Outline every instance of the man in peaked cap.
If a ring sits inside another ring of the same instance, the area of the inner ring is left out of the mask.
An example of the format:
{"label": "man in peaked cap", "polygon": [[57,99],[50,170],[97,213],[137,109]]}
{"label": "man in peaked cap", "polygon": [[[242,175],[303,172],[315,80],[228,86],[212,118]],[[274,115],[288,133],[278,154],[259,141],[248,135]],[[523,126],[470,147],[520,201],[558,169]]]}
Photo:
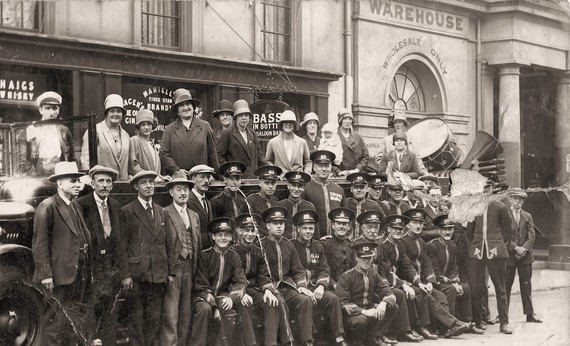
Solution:
{"label": "man in peaked cap", "polygon": [[371,175],[368,183],[369,187],[367,197],[367,199],[376,203],[377,203],[379,207],[383,197],[383,189],[387,181],[386,177],[379,175]]}
{"label": "man in peaked cap", "polygon": [[[89,312],[89,299],[88,294],[91,282],[91,255],[92,239],[82,214],[82,209],[75,199],[78,195],[83,185],[78,179],[85,175],[79,171],[75,162],[58,162],[54,168],[54,172],[49,178],[50,182],[55,182],[57,186],[57,193],[38,204],[34,217],[32,244],[32,254],[35,266],[33,277],[33,281],[40,284],[55,296],[64,307],[68,309],[74,307],[73,311],[79,313],[85,313],[85,311],[74,311],[83,304],[88,307],[87,312]],[[68,342],[73,343],[73,334],[70,329],[66,327],[66,318],[57,314],[49,308],[43,317],[46,324],[40,336],[42,345],[60,345],[68,338]]]}
{"label": "man in peaked cap", "polygon": [[418,193],[422,192],[427,192],[425,183],[420,180],[415,179],[412,182],[413,185],[411,190],[407,191],[407,195],[404,197],[404,201],[413,209],[415,208],[419,208],[423,209],[425,206],[423,199],[418,195],[416,194],[416,190]]}
{"label": "man in peaked cap", "polygon": [[526,322],[542,323],[542,321],[535,315],[531,298],[532,288],[531,284],[533,256],[532,251],[535,239],[535,230],[532,215],[526,211],[522,210],[522,206],[527,197],[527,193],[522,188],[511,188],[509,195],[509,202],[510,206],[509,210],[513,223],[513,229],[515,230],[509,251],[509,258],[507,261],[507,278],[506,283],[507,299],[510,303],[510,295],[512,286],[514,282],[515,272],[518,272],[520,289],[523,308],[523,312],[526,316]]}
{"label": "man in peaked cap", "polygon": [[403,201],[404,193],[402,185],[398,184],[387,184],[388,200],[380,202],[380,206],[383,211],[385,215],[401,215],[408,210],[411,209],[409,205]]}
{"label": "man in peaked cap", "polygon": [[234,124],[223,132],[216,146],[219,164],[223,164],[227,161],[240,161],[246,163],[247,169],[244,173],[244,178],[255,178],[254,173],[256,169],[267,164],[264,151],[262,150],[259,139],[255,131],[248,126],[252,117],[248,102],[245,100],[241,99],[234,102],[233,106],[234,116]]}
{"label": "man in peaked cap", "polygon": [[245,273],[248,283],[246,293],[251,299],[245,298],[245,305],[253,307],[252,313],[257,317],[256,321],[263,321],[264,331],[264,340],[266,345],[277,345],[278,338],[284,343],[292,342],[290,331],[289,321],[285,317],[285,303],[282,297],[274,285],[266,263],[262,249],[256,243],[259,237],[259,232],[258,230],[262,223],[261,215],[245,213],[237,216],[235,220],[239,239],[231,248],[240,256],[242,267]]}
{"label": "man in peaked cap", "polygon": [[163,299],[167,284],[173,281],[175,276],[169,260],[173,255],[172,249],[167,244],[167,230],[165,226],[165,212],[163,208],[154,202],[156,172],[143,170],[134,175],[130,181],[131,186],[137,191],[137,198],[120,209],[121,232],[128,256],[128,270],[125,276],[132,278],[132,284],[127,291],[127,297],[129,309],[130,330],[131,338],[140,344],[151,344],[158,341],[161,322]]}
{"label": "man in peaked cap", "polygon": [[[369,188],[368,183],[370,179],[370,175],[363,172],[356,172],[358,173],[353,173],[347,176],[347,180],[351,183],[350,190],[352,194],[352,198],[344,198],[342,205],[343,207],[351,209],[355,214],[356,219],[362,212],[370,210],[378,210],[383,213],[380,207],[377,203],[370,201],[366,198]],[[353,222],[353,230],[352,239],[360,237],[360,228],[356,227],[356,223]]]}
{"label": "man in peaked cap", "polygon": [[[240,328],[245,345],[252,345],[256,343],[251,321],[244,299],[246,295],[245,291],[248,283],[242,267],[239,255],[230,247],[235,231],[235,221],[229,218],[222,217],[212,220],[208,225],[208,229],[212,236],[214,244],[211,248],[206,249],[199,254],[194,291],[196,295],[190,345],[204,346],[209,344],[224,345],[236,344],[233,339],[235,326],[237,318],[242,321]],[[219,329],[214,341],[210,339],[213,335],[213,331],[209,328],[212,318],[219,323]]]}
{"label": "man in peaked cap", "polygon": [[229,217],[233,219],[240,214],[240,209],[245,203],[245,199],[240,190],[243,174],[247,168],[243,162],[235,161],[231,161],[225,163],[220,166],[219,173],[223,178],[225,185],[224,190],[209,200],[212,207],[212,213],[214,218],[221,217]]}
{"label": "man in peaked cap", "polygon": [[[26,131],[27,150],[23,151],[21,159],[22,170],[30,174],[39,175],[48,175],[53,173],[55,164],[62,161],[74,161],[73,137],[68,127],[61,124],[36,124],[28,127]],[[37,99],[38,109],[42,117],[41,120],[50,120],[57,119],[60,112],[62,101],[62,97],[54,91],[49,91],[41,94]]]}
{"label": "man in peaked cap", "polygon": [[266,256],[273,279],[277,288],[280,292],[298,324],[296,339],[303,345],[312,345],[313,306],[311,297],[313,294],[307,287],[307,278],[297,252],[291,242],[283,237],[284,232],[285,220],[288,215],[287,209],[283,207],[277,206],[266,209],[261,215],[266,224],[267,228],[268,236],[262,239],[261,244],[266,254]]}
{"label": "man in peaked cap", "polygon": [[233,119],[234,115],[231,101],[225,100],[221,100],[218,104],[217,109],[212,113],[212,117],[219,119],[220,126],[214,128],[213,133],[216,144],[218,143],[224,130],[229,129],[233,123]]}
{"label": "man in peaked cap", "polygon": [[[287,172],[284,177],[287,181],[287,188],[289,192],[289,197],[278,202],[276,205],[286,207],[290,215],[294,215],[299,211],[308,209],[315,210],[315,206],[310,202],[304,199],[303,194],[304,193],[306,184],[311,180],[311,176],[309,174],[302,172]],[[284,237],[288,239],[296,239],[298,235],[296,228],[291,219],[287,219],[286,221]]]}
{"label": "man in peaked cap", "polygon": [[276,182],[282,172],[281,168],[271,165],[267,165],[257,169],[254,173],[259,178],[260,191],[257,193],[253,193],[246,198],[246,204],[242,205],[240,211],[243,213],[249,213],[248,204],[251,208],[252,213],[260,214],[266,209],[277,205],[278,201],[274,196],[276,188]]}
{"label": "man in peaked cap", "polygon": [[342,201],[345,197],[344,190],[337,184],[329,180],[332,169],[332,163],[336,157],[332,152],[324,150],[317,150],[310,155],[313,162],[313,168],[315,172],[313,179],[305,186],[305,198],[314,205],[319,215],[320,222],[315,237],[318,238],[331,234],[331,222],[328,215],[331,210],[341,207]]}
{"label": "man in peaked cap", "polygon": [[[351,342],[359,342],[364,341],[366,345],[391,345],[385,342],[385,333],[395,317],[399,309],[395,297],[387,284],[373,268],[373,262],[375,254],[374,249],[377,247],[377,243],[359,239],[350,246],[356,255],[356,266],[339,276],[336,293],[340,298],[343,310],[347,336]],[[375,296],[380,300],[378,304],[371,298]]]}
{"label": "man in peaked cap", "polygon": [[331,285],[334,290],[338,278],[343,272],[355,266],[355,259],[353,251],[350,247],[351,243],[350,239],[351,229],[355,216],[353,211],[347,208],[341,208],[332,209],[328,214],[328,217],[331,222],[332,234],[321,238],[321,242],[324,248],[328,263],[330,267],[331,275]]}
{"label": "man in peaked cap", "polygon": [[[449,220],[448,215],[440,215],[433,221],[441,237],[432,240],[427,245],[427,252],[432,262],[436,279],[435,287],[446,295],[450,313],[454,315],[459,319],[466,322],[472,322],[471,295],[469,286],[465,283],[461,283],[456,259],[457,253],[457,248],[452,239],[454,231],[454,223]],[[477,328],[474,323],[470,323],[470,333],[482,334],[484,330]]]}
{"label": "man in peaked cap", "polygon": [[194,184],[189,194],[188,203],[188,207],[199,215],[200,221],[200,230],[202,243],[201,248],[204,249],[211,247],[213,244],[210,238],[207,228],[208,223],[213,219],[213,213],[211,204],[206,197],[206,194],[209,189],[211,180],[215,172],[214,168],[204,165],[198,165],[191,168],[188,174],[189,178]]}
{"label": "man in peaked cap", "polygon": [[[297,251],[302,264],[307,274],[308,288],[312,293],[311,298],[314,304],[319,308],[318,310],[329,323],[331,332],[333,333],[334,341],[339,344],[343,344],[344,340],[344,332],[341,307],[339,298],[335,294],[330,291],[331,285],[330,274],[330,270],[323,245],[318,240],[314,240],[313,238],[318,220],[318,213],[313,210],[302,210],[293,215],[293,223],[298,230],[299,236],[295,239],[291,241]],[[320,320],[315,314],[315,324]]]}
{"label": "man in peaked cap", "polygon": [[160,339],[160,345],[171,345],[186,344],[192,315],[192,298],[191,294],[194,276],[197,266],[198,255],[201,251],[201,234],[199,214],[189,209],[187,204],[193,182],[188,180],[184,172],[178,171],[173,174],[171,181],[165,184],[173,200],[171,204],[165,208],[165,222],[167,233],[167,246],[172,249],[172,254],[169,258],[169,267],[173,268],[174,279],[167,286],[163,302],[164,306]]}
{"label": "man in peaked cap", "polygon": [[166,127],[162,138],[160,152],[161,161],[163,169],[170,175],[179,170],[183,170],[186,174],[194,166],[202,164],[207,165],[217,170],[219,166],[218,159],[216,153],[216,143],[210,125],[206,121],[199,119],[196,115],[196,108],[199,106],[200,102],[192,97],[190,91],[186,89],[180,88],[174,92],[172,111],[178,118]]}
{"label": "man in peaked cap", "polygon": [[128,263],[124,246],[121,241],[121,228],[119,214],[121,204],[115,199],[110,196],[113,186],[113,182],[118,178],[118,173],[114,169],[95,164],[89,171],[93,192],[77,199],[77,203],[81,206],[84,219],[89,226],[92,239],[92,250],[93,296],[95,317],[97,321],[101,321],[100,326],[95,332],[95,338],[100,339],[103,344],[114,344],[116,340],[116,323],[117,315],[113,312],[112,307],[115,297],[121,287],[128,288],[132,283],[132,279],[124,277]]}

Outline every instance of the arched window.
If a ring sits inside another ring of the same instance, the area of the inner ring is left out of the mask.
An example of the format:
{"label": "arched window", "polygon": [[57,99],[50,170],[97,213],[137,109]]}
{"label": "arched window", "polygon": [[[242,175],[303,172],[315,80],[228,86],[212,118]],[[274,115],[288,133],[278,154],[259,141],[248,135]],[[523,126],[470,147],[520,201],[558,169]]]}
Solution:
{"label": "arched window", "polygon": [[425,112],[426,108],[423,89],[420,81],[411,69],[408,66],[404,65],[399,68],[394,77],[390,89],[389,99],[392,109],[401,109],[420,112]]}

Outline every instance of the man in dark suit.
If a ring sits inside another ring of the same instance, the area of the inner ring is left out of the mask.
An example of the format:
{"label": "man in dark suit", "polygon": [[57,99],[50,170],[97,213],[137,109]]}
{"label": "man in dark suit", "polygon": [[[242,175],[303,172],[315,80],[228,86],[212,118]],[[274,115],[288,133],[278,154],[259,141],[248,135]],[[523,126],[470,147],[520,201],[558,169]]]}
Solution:
{"label": "man in dark suit", "polygon": [[511,245],[513,231],[508,209],[502,202],[491,202],[482,215],[476,217],[466,230],[466,235],[469,242],[469,285],[472,291],[472,298],[473,320],[480,329],[483,316],[482,311],[482,302],[483,290],[486,285],[485,272],[486,267],[495,288],[500,325],[500,332],[507,334],[512,334],[512,330],[509,325],[508,308],[508,302],[506,290],[506,264],[509,256],[508,249]]}
{"label": "man in dark suit", "polygon": [[157,340],[160,327],[163,299],[167,283],[174,281],[173,269],[169,265],[169,260],[173,255],[173,249],[167,241],[165,222],[164,209],[152,201],[157,173],[143,170],[133,176],[130,183],[138,194],[136,199],[120,209],[121,233],[122,240],[126,247],[126,253],[128,257],[128,267],[126,276],[131,277],[133,281],[132,286],[127,288],[129,292],[128,297],[131,327],[132,345],[153,345]]}
{"label": "man in dark suit", "polygon": [[[76,162],[58,162],[54,168],[54,174],[50,176],[49,180],[57,184],[57,193],[41,202],[37,208],[34,218],[34,229],[32,241],[32,253],[35,266],[33,281],[41,284],[58,299],[65,309],[74,314],[84,314],[89,311],[82,311],[82,306],[88,306],[91,277],[91,236],[82,216],[81,208],[74,199],[78,196],[82,185],[79,179],[85,173],[79,173]],[[64,328],[66,321],[65,317],[57,315],[52,308],[43,315],[45,326],[42,331],[41,340],[42,345],[52,345],[75,344],[70,328]]]}
{"label": "man in dark suit", "polygon": [[216,145],[212,130],[209,124],[205,121],[201,120],[195,116],[195,111],[200,102],[192,97],[189,91],[185,89],[177,89],[174,94],[174,103],[171,108],[172,110],[179,118],[166,127],[162,139],[160,152],[161,164],[166,173],[170,175],[179,170],[183,170],[186,173],[194,166],[201,164],[206,164],[218,170],[218,160],[216,154]]}
{"label": "man in dark suit", "polygon": [[531,284],[533,256],[532,251],[535,239],[535,230],[532,215],[521,208],[527,197],[526,192],[520,188],[513,188],[510,193],[509,198],[510,203],[509,214],[513,223],[513,236],[509,250],[509,258],[507,261],[507,277],[506,282],[507,300],[510,305],[510,295],[516,272],[518,271],[519,279],[520,291],[523,307],[523,312],[526,316],[526,322],[543,323],[534,313],[531,296],[532,288]]}
{"label": "man in dark suit", "polygon": [[183,172],[179,171],[174,173],[171,181],[165,184],[174,202],[165,208],[165,223],[167,231],[167,248],[173,249],[172,255],[169,259],[169,267],[173,268],[174,280],[167,285],[163,303],[163,314],[160,338],[160,345],[167,346],[186,345],[192,316],[192,292],[194,274],[198,256],[201,250],[201,240],[199,215],[188,208],[187,203],[193,183],[187,179]]}
{"label": "man in dark suit", "polygon": [[206,197],[206,193],[209,189],[210,183],[212,176],[215,172],[213,168],[205,165],[197,165],[191,169],[188,175],[194,185],[189,194],[188,201],[188,207],[193,211],[197,213],[199,217],[201,240],[201,248],[206,249],[211,247],[214,245],[208,231],[207,227],[209,223],[213,218],[212,210],[212,206]]}
{"label": "man in dark suit", "polygon": [[264,151],[262,149],[257,134],[248,126],[252,115],[246,100],[238,100],[233,103],[234,117],[234,124],[223,132],[216,146],[218,162],[222,164],[228,161],[240,161],[246,164],[247,169],[244,173],[244,178],[255,178],[254,171],[259,167],[267,164]]}
{"label": "man in dark suit", "polygon": [[97,165],[88,170],[94,192],[77,199],[77,203],[82,207],[84,219],[89,226],[92,240],[92,252],[93,292],[94,310],[96,321],[99,321],[95,331],[95,338],[100,340],[104,345],[116,343],[116,323],[117,315],[112,309],[115,298],[120,288],[119,283],[125,288],[132,284],[132,279],[124,277],[126,270],[127,260],[125,255],[124,248],[120,242],[120,228],[119,211],[121,206],[118,201],[109,196],[113,186],[113,182],[118,178],[118,172],[111,168]]}

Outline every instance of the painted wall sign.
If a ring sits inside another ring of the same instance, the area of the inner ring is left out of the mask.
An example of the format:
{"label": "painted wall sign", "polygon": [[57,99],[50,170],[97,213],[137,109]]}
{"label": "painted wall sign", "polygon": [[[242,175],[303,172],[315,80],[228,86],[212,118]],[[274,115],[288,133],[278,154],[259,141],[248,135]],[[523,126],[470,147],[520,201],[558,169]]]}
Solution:
{"label": "painted wall sign", "polygon": [[414,27],[419,27],[427,29],[461,35],[465,35],[468,29],[468,17],[453,14],[445,12],[402,3],[397,3],[390,1],[372,0],[368,0],[369,6],[361,4],[360,15],[369,16],[374,19],[383,22],[399,24]]}
{"label": "painted wall sign", "polygon": [[0,71],[0,102],[7,102],[11,103],[18,102],[27,102],[34,103],[38,95],[46,91],[47,85],[47,78],[45,75],[20,72]]}
{"label": "painted wall sign", "polygon": [[445,63],[442,56],[441,57],[440,53],[433,48],[430,51],[432,60],[434,61],[442,72],[443,76],[444,75],[448,73],[446,67]]}
{"label": "painted wall sign", "polygon": [[420,46],[421,46],[422,42],[422,38],[407,38],[400,41],[391,48],[388,53],[384,61],[383,65],[382,65],[384,69],[387,69],[394,56],[401,50],[407,47]]}
{"label": "painted wall sign", "polygon": [[288,104],[284,102],[276,100],[262,100],[250,105],[250,109],[252,113],[252,121],[251,125],[253,129],[261,140],[268,140],[278,135],[280,131],[277,126],[283,111],[289,108]]}

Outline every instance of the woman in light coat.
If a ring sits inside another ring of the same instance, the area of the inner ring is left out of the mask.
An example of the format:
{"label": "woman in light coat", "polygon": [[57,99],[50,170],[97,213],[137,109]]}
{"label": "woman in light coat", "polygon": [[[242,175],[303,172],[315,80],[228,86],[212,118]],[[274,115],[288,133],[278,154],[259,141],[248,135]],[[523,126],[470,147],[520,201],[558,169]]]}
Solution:
{"label": "woman in light coat", "polygon": [[164,177],[160,175],[161,165],[158,149],[154,144],[150,136],[155,127],[155,119],[152,111],[146,109],[142,109],[137,113],[135,121],[138,134],[130,138],[129,163],[129,174],[134,175],[143,170],[148,170],[156,172],[160,176],[156,177],[158,181],[165,180],[169,180],[169,177]]}

